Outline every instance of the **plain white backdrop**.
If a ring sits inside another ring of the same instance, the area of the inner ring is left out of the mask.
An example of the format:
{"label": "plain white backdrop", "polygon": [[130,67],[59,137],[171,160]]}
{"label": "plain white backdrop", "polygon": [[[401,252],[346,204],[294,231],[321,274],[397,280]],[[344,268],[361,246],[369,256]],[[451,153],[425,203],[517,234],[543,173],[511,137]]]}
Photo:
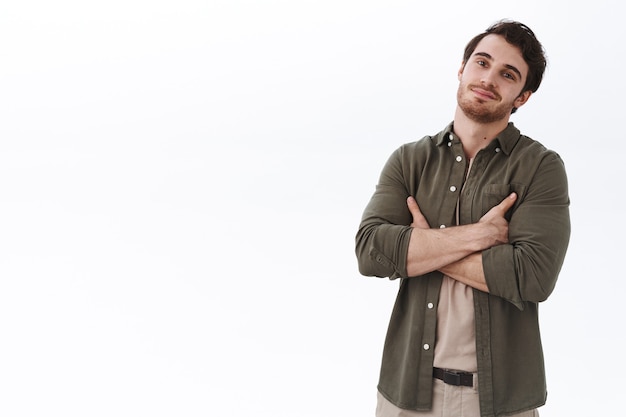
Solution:
{"label": "plain white backdrop", "polygon": [[0,416],[301,416],[306,417],[373,416],[381,350],[398,283],[359,276],[353,249],[354,234],[385,160],[396,147],[440,130],[453,118],[459,64],[466,41],[502,17],[520,20],[533,28],[549,54],[549,69],[537,94],[512,118],[519,129],[561,154],[569,173],[573,233],[569,252],[555,294],[540,308],[549,390],[542,416],[621,415],[625,373],[623,216],[625,59],[622,46],[626,31],[618,1],[439,2],[328,0],[100,1],[60,1],[21,1],[0,7]]}

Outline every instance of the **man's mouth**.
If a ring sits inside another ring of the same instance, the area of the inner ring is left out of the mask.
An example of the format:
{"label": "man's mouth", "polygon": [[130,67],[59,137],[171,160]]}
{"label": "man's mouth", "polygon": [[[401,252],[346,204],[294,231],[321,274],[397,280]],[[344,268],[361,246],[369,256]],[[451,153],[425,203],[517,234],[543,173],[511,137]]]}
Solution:
{"label": "man's mouth", "polygon": [[473,93],[480,97],[484,99],[491,100],[497,100],[499,99],[499,95],[491,90],[487,90],[483,88],[473,86],[469,88]]}

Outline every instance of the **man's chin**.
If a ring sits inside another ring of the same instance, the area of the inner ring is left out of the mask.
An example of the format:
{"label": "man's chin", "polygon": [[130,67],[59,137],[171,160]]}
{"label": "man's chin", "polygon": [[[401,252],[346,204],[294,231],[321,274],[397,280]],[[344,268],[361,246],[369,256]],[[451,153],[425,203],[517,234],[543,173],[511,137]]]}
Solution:
{"label": "man's chin", "polygon": [[479,123],[485,124],[497,122],[506,119],[511,113],[512,109],[503,107],[495,109],[490,109],[486,107],[486,102],[482,100],[477,100],[469,103],[465,102],[458,102],[460,108],[469,119]]}

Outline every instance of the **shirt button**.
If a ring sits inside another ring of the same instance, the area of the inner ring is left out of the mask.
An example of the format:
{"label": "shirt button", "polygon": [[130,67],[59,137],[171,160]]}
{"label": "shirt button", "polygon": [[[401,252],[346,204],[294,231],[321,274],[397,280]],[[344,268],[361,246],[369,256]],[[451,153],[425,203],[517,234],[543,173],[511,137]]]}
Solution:
{"label": "shirt button", "polygon": [[498,153],[502,150],[498,147],[498,148],[495,149],[495,152]]}
{"label": "shirt button", "polygon": [[443,229],[447,227],[443,224],[438,227],[441,229]]}
{"label": "shirt button", "polygon": [[451,142],[454,138],[453,134],[451,132],[449,135],[449,139]]}
{"label": "shirt button", "polygon": [[463,158],[461,156],[457,156],[456,159],[457,162],[461,162]]}
{"label": "shirt button", "polygon": [[427,351],[428,350],[430,349],[430,345],[428,344],[424,344],[423,349]]}
{"label": "shirt button", "polygon": [[456,191],[456,187],[454,186],[450,186],[449,190],[452,192],[455,192]]}
{"label": "shirt button", "polygon": [[428,309],[433,309],[434,305],[433,303],[428,303],[427,305]]}
{"label": "shirt button", "polygon": [[452,146],[452,142],[448,142],[447,146],[450,147]]}

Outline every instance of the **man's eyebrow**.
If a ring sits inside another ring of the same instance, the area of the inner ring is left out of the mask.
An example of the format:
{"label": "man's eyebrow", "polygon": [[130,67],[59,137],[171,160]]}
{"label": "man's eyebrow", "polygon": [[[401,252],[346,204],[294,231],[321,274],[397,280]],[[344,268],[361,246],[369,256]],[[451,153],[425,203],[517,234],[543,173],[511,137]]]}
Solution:
{"label": "man's eyebrow", "polygon": [[493,59],[491,55],[485,52],[476,52],[474,55],[482,56],[491,60]]}
{"label": "man's eyebrow", "polygon": [[[521,80],[522,76],[520,71],[514,66],[509,64],[505,64],[505,67],[516,73]],[[489,54],[485,52],[477,52],[473,55],[481,56],[486,58],[490,60],[493,60],[492,56]]]}

